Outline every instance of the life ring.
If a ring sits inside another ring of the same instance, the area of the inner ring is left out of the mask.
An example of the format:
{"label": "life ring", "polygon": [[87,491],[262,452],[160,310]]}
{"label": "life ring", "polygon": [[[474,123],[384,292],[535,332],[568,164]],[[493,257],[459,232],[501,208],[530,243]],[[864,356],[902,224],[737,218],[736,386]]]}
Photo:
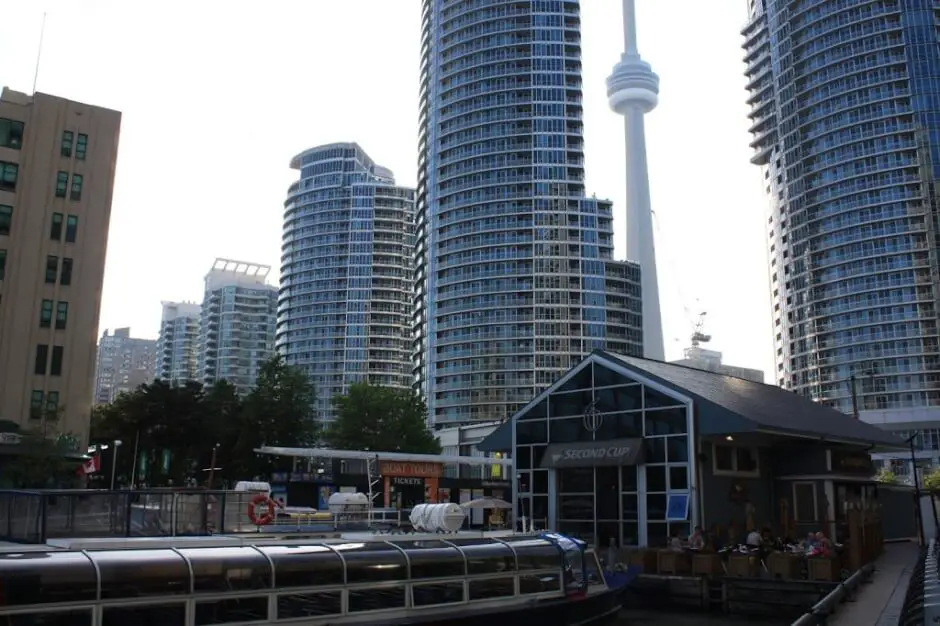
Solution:
{"label": "life ring", "polygon": [[[247,513],[250,521],[257,526],[262,526],[270,524],[275,519],[276,509],[276,502],[266,494],[256,494],[249,503]],[[259,515],[258,511],[259,507],[263,509]]]}

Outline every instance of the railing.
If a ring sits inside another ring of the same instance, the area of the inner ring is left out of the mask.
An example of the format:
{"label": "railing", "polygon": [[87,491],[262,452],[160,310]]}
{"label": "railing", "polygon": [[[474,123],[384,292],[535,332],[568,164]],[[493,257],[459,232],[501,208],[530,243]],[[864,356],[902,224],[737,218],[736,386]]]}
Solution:
{"label": "railing", "polygon": [[938,545],[934,538],[925,549],[921,551],[909,582],[902,610],[898,622],[898,626],[923,626],[937,623],[940,619],[940,607],[936,595],[936,589],[940,582],[937,565]]}
{"label": "railing", "polygon": [[67,490],[33,491],[0,490],[0,540],[22,543],[40,544],[52,539],[186,536],[254,532],[259,529],[248,520],[247,512],[253,492],[190,490],[167,490],[152,489],[131,491]]}
{"label": "railing", "polygon": [[874,570],[874,563],[868,563],[839,585],[815,605],[804,615],[791,624],[791,626],[815,626],[827,623],[827,619],[833,614],[838,605],[850,597],[862,582],[870,577]]}

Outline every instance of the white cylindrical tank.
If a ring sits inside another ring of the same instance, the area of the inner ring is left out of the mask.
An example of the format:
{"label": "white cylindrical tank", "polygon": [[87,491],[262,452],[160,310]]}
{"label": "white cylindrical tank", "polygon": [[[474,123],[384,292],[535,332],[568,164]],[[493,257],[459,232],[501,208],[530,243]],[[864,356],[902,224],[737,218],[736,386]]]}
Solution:
{"label": "white cylindrical tank", "polygon": [[336,515],[341,515],[356,512],[366,511],[368,509],[369,499],[367,495],[362,493],[342,493],[338,492],[330,495],[328,502],[328,508],[331,514]]}
{"label": "white cylindrical tank", "polygon": [[465,518],[465,514],[462,508],[454,503],[442,503],[438,504],[418,504],[411,510],[410,521],[415,530],[422,532],[455,532],[461,528]]}

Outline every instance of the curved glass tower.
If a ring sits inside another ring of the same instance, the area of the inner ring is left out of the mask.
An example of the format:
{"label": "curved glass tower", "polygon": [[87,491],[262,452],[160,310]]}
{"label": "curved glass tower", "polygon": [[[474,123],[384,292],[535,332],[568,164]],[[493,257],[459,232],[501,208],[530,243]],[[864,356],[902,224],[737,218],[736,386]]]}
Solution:
{"label": "curved glass tower", "polygon": [[300,179],[290,186],[285,204],[280,288],[277,320],[276,347],[289,364],[303,367],[316,387],[318,416],[326,421],[333,417],[332,396],[344,393],[351,383],[365,381],[376,385],[411,388],[411,314],[414,190],[396,185],[391,171],[378,165],[355,143],[336,143],[310,149],[292,158],[291,167],[300,171]]}
{"label": "curved glass tower", "polygon": [[637,264],[613,262],[612,203],[585,196],[579,2],[572,0],[534,2],[423,0],[418,185],[416,197],[415,377],[436,426],[506,418],[594,348],[642,356],[640,276]]}
{"label": "curved glass tower", "polygon": [[750,19],[744,30],[754,164],[761,165],[771,201],[767,224],[777,361],[777,383],[848,412],[853,412],[853,386],[859,411],[875,411],[871,419],[898,422],[923,419],[929,408],[940,406],[940,362],[937,320],[938,285],[936,176],[940,173],[940,56],[936,27],[940,9],[933,0],[801,0],[750,0]]}

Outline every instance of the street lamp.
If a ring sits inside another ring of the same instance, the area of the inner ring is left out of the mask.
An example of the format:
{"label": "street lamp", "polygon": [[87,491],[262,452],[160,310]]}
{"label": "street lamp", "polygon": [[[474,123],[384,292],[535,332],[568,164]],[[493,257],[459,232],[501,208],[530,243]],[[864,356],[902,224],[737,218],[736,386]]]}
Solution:
{"label": "street lamp", "polygon": [[112,460],[112,469],[110,486],[110,490],[114,491],[115,487],[115,479],[116,473],[118,452],[118,448],[122,445],[122,441],[118,439],[113,441],[114,449]]}

